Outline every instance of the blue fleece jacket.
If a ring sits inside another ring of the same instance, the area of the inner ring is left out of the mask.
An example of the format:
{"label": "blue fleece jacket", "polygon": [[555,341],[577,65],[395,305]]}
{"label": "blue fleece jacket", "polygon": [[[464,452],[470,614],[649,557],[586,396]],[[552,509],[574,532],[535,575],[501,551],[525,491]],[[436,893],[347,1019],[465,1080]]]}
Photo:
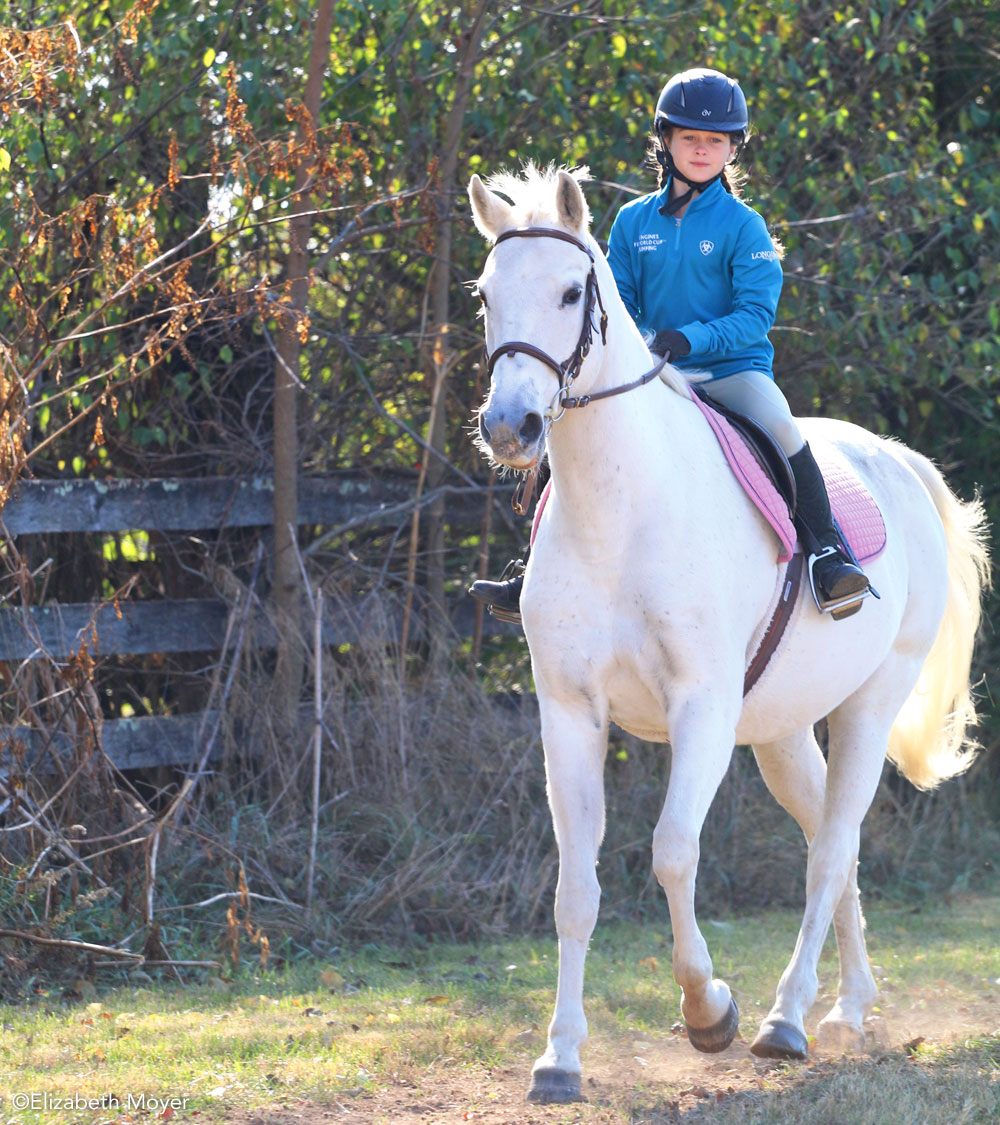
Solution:
{"label": "blue fleece jacket", "polygon": [[665,217],[658,210],[668,201],[670,185],[625,204],[618,213],[609,236],[608,259],[620,293],[629,312],[641,330],[655,332],[665,329],[680,330],[690,343],[692,353],[674,362],[680,369],[708,371],[714,379],[752,369],[772,376],[773,348],[767,336],[775,318],[782,282],[780,259],[761,216],[716,181],[690,201],[683,218]]}

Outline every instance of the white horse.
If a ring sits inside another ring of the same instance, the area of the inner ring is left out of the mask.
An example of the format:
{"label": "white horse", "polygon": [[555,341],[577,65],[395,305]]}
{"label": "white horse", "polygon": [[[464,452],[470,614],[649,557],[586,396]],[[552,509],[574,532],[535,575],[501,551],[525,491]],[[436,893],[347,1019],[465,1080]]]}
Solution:
{"label": "white horse", "polygon": [[[603,768],[610,722],[653,742],[669,742],[672,754],[666,802],[653,836],[653,867],[667,895],[673,934],[673,969],[690,1043],[702,1052],[723,1050],[738,1031],[738,1011],[727,984],[713,977],[711,959],[693,909],[701,827],[737,744],[750,744],[770,792],[798,821],[808,841],[805,911],[796,946],[751,1050],[765,1057],[803,1058],[808,1048],[804,1021],[817,993],[817,960],[832,920],[839,946],[840,978],[836,1003],[818,1027],[819,1038],[844,1050],[861,1044],[877,990],[868,963],[856,879],[860,828],[888,755],[914,784],[927,788],[967,767],[966,725],[975,718],[968,676],[988,567],[982,506],[959,501],[925,457],[842,421],[805,420],[802,427],[815,452],[830,443],[852,466],[882,508],[888,547],[866,569],[881,598],[837,623],[800,595],[786,638],[750,696],[743,697],[744,672],[779,582],[777,539],[731,475],[715,437],[674,368],[643,382],[652,358],[620,299],[606,259],[589,233],[589,211],[576,175],[528,169],[523,177],[501,174],[486,185],[475,175],[468,186],[475,223],[493,247],[477,285],[485,311],[491,389],[478,417],[482,445],[499,463],[524,471],[548,453],[553,480],[525,577],[521,605],[541,716],[548,794],[560,856],[555,911],[559,948],[558,990],[546,1050],[533,1067],[530,1101],[572,1101],[580,1097],[580,1049],[588,1033],[582,1002],[585,953],[598,915],[597,859],[604,828]],[[828,762],[817,745],[812,724],[828,718]]]}

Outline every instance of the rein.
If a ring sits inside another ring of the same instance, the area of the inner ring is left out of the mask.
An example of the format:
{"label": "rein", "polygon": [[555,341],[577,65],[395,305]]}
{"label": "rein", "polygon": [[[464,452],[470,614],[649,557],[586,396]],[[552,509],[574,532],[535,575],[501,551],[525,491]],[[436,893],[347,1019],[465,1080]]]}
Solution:
{"label": "rein", "polygon": [[499,359],[521,353],[536,359],[548,366],[556,375],[559,381],[559,388],[546,413],[547,418],[554,423],[568,409],[585,407],[592,402],[626,392],[644,385],[660,374],[667,361],[665,357],[653,368],[634,381],[611,388],[576,397],[570,396],[569,392],[593,343],[595,308],[601,308],[600,327],[602,343],[606,345],[608,316],[600,291],[595,268],[595,256],[590,247],[571,234],[554,228],[528,227],[506,230],[496,238],[494,246],[513,238],[553,238],[569,243],[587,255],[591,263],[586,282],[583,323],[579,339],[571,355],[560,363],[539,347],[528,342],[515,340],[506,342],[497,347],[491,356],[484,347],[484,359],[488,377],[492,378],[494,368]]}

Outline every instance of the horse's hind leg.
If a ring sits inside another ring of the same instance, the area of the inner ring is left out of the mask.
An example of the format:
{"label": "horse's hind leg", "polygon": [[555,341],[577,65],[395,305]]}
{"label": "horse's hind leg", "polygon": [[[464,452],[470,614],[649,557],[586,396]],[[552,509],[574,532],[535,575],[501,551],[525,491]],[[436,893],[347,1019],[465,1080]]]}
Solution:
{"label": "horse's hind leg", "polygon": [[[878,992],[868,964],[856,877],[856,863],[852,868],[847,885],[835,909],[834,920],[840,964],[840,976],[836,1004],[819,1025],[818,1036],[821,1045],[845,1050],[862,1048],[864,1041],[864,1025]],[[811,727],[789,738],[753,747],[761,773],[772,795],[797,820],[808,842],[814,838],[822,816],[826,783],[826,764]],[[782,1057],[805,1057],[804,1029],[790,1027]],[[777,1045],[773,1023],[769,1039],[773,1050]]]}
{"label": "horse's hind leg", "polygon": [[[896,655],[886,660],[876,675],[828,717],[830,745],[823,812],[809,846],[806,880],[806,905],[793,956],[779,982],[776,1000],[750,1050],[763,1057],[799,1058],[805,1053],[804,1019],[818,991],[817,964],[835,910],[847,892],[853,896],[853,880],[858,857],[861,823],[877,788],[885,758],[890,727],[920,669],[915,658]],[[841,1012],[853,1019],[846,1004],[830,1016],[841,1020]]]}
{"label": "horse's hind leg", "polygon": [[857,883],[857,861],[852,866],[847,886],[835,911],[834,920],[840,963],[840,975],[836,1000],[830,1011],[820,1022],[817,1028],[817,1040],[820,1046],[829,1050],[854,1051],[863,1049],[866,1039],[864,1024],[871,1013],[879,991],[869,966],[864,934],[864,922]]}
{"label": "horse's hind leg", "polygon": [[555,902],[555,918],[558,937],[559,961],[556,1006],[548,1031],[547,1051],[535,1062],[527,1100],[543,1103],[563,1103],[580,1100],[581,1078],[580,1049],[588,1036],[583,1007],[584,964],[589,941],[597,919],[600,891],[595,868],[604,828],[603,767],[607,744],[607,724],[598,716],[555,705],[540,694],[540,703],[548,795],[559,854],[559,872]]}

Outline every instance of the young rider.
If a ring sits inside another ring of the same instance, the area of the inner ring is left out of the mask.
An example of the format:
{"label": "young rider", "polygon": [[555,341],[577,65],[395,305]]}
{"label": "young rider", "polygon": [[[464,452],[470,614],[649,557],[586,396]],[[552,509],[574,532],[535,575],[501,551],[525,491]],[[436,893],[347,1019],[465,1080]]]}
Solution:
{"label": "young rider", "polygon": [[[770,431],[787,456],[795,478],[797,494],[796,528],[810,563],[814,588],[821,608],[860,600],[869,589],[865,575],[841,550],[822,475],[772,374],[773,348],[766,335],[774,322],[782,282],[781,255],[769,235],[763,218],[739,199],[732,165],[745,141],[748,127],[747,101],[737,82],[714,70],[692,69],[669,79],[656,102],[651,152],[659,166],[658,189],[621,207],[609,236],[608,259],[620,293],[631,316],[650,340],[650,349],[681,369],[710,376],[700,387],[708,397],[755,420]],[[471,593],[505,615],[516,614],[524,567],[514,564],[513,576],[499,582],[475,582]]]}

